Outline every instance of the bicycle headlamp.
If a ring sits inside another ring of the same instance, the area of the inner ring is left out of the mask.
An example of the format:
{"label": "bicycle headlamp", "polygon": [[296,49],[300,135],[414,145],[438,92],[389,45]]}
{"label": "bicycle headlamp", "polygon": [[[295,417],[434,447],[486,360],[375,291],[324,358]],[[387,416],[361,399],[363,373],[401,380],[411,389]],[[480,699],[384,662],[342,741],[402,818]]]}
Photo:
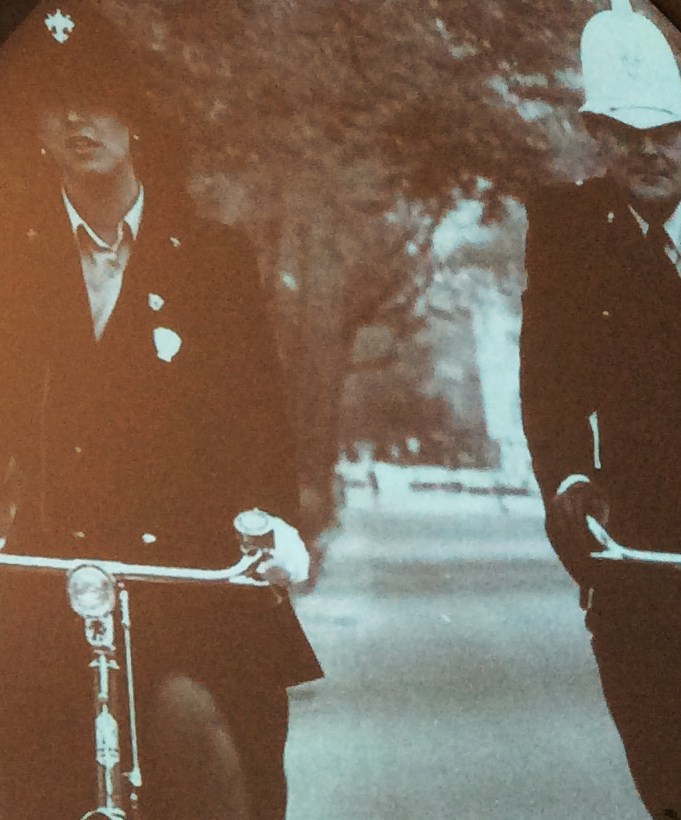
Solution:
{"label": "bicycle headlamp", "polygon": [[81,565],[70,572],[67,583],[67,592],[72,609],[80,616],[86,618],[102,618],[108,615],[113,611],[115,604],[115,583],[113,578],[102,569],[94,565]]}

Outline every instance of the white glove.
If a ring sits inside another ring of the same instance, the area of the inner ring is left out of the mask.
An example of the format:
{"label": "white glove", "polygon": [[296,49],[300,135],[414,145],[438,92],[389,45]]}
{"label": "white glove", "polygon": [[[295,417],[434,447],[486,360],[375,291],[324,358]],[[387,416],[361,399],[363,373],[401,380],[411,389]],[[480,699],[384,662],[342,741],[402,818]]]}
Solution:
{"label": "white glove", "polygon": [[271,584],[286,586],[292,583],[299,583],[305,581],[309,577],[310,558],[306,547],[297,530],[282,519],[275,516],[270,516],[272,522],[274,539],[274,547],[269,558],[261,563],[258,568],[258,573]]}

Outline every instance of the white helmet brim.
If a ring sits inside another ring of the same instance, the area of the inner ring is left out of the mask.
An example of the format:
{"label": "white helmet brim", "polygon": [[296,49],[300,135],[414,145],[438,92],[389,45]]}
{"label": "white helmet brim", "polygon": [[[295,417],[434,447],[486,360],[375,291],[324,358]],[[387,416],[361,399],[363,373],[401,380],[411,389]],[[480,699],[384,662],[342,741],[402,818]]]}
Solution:
{"label": "white helmet brim", "polygon": [[605,116],[631,127],[642,130],[655,128],[670,125],[677,123],[681,124],[681,110],[674,111],[642,106],[620,107],[605,104],[587,103],[580,108],[580,113],[584,113]]}

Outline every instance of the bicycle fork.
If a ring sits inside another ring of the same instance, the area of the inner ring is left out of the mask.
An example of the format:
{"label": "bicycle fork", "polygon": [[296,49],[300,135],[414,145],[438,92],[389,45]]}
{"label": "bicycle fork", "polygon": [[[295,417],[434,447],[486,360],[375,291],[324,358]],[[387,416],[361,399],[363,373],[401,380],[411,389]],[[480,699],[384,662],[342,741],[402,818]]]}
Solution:
{"label": "bicycle fork", "polygon": [[[121,768],[120,732],[117,717],[119,710],[118,676],[120,669],[116,656],[114,621],[113,612],[98,618],[83,617],[85,637],[94,652],[89,666],[93,671],[94,701],[95,705],[94,724],[94,746],[97,775],[97,809],[86,813],[80,820],[94,820],[101,817],[110,820],[141,820],[138,791],[142,782],[138,753],[130,629],[130,616],[127,591],[121,587],[118,598],[123,637],[131,754],[131,771],[123,774]],[[130,783],[129,798],[130,814],[126,813],[124,805],[127,790],[123,788],[123,777]]]}

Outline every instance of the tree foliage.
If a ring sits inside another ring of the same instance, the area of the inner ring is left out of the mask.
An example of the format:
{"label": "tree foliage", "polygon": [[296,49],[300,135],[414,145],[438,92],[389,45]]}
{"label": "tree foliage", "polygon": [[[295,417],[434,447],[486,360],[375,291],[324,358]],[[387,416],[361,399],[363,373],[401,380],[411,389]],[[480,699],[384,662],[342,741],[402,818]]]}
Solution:
{"label": "tree foliage", "polygon": [[[189,134],[195,151],[194,188],[203,204],[221,220],[246,222],[258,237],[265,275],[280,311],[283,355],[298,375],[291,402],[298,416],[308,474],[321,462],[323,471],[335,460],[338,408],[359,328],[379,322],[399,340],[416,331],[415,310],[433,275],[431,237],[441,220],[459,201],[473,196],[484,202],[483,220],[494,223],[504,216],[509,196],[522,202],[531,186],[551,177],[579,178],[598,168],[590,140],[580,127],[579,38],[585,22],[596,12],[610,7],[606,0],[325,0],[93,0],[147,50],[157,78],[157,101]],[[660,23],[663,18],[644,0],[633,4]]]}

